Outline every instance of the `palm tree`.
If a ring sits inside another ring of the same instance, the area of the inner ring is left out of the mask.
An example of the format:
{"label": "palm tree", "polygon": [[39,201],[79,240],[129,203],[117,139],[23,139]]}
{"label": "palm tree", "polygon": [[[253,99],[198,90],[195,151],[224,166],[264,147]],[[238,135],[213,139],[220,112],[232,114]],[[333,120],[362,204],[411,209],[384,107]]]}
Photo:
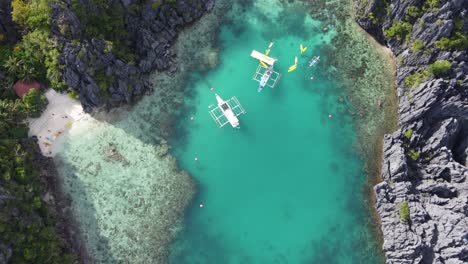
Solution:
{"label": "palm tree", "polygon": [[20,73],[18,77],[26,83],[30,83],[32,82],[38,77],[36,72],[35,69],[28,65],[24,64]]}
{"label": "palm tree", "polygon": [[8,91],[12,89],[13,85],[12,81],[0,72],[0,96],[4,91]]}
{"label": "palm tree", "polygon": [[21,72],[23,70],[23,66],[24,66],[23,60],[13,56],[10,56],[6,61],[3,66],[6,70],[7,72],[13,76],[18,76]]}

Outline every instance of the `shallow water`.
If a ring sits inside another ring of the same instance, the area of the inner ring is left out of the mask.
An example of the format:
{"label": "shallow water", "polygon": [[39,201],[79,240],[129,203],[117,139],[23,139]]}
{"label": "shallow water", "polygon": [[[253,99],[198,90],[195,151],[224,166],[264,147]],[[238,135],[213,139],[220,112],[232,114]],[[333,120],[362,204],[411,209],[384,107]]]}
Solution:
{"label": "shallow water", "polygon": [[[221,54],[219,66],[205,74],[193,74],[189,90],[196,91],[194,98],[186,99],[186,107],[192,112],[181,116],[178,135],[173,138],[174,153],[183,168],[189,171],[199,184],[199,191],[185,219],[185,228],[172,247],[171,263],[376,263],[380,261],[365,218],[369,217],[363,207],[362,187],[367,177],[362,169],[363,163],[351,149],[357,138],[348,106],[343,103],[344,92],[342,86],[324,73],[330,70],[326,56],[320,52],[325,46],[334,44],[329,40],[335,35],[334,28],[315,20],[299,5],[284,6],[276,2],[256,1],[252,8],[233,9],[230,22],[223,26],[219,39]],[[279,59],[274,69],[283,74],[275,89],[266,88],[260,93],[256,92],[258,84],[251,79],[259,62],[249,56],[252,49],[264,52],[271,40],[275,43],[269,55]],[[227,99],[235,95],[248,113],[240,116],[241,130],[232,129],[229,125],[219,129],[208,114],[209,106],[216,103],[214,92]],[[315,55],[321,55],[320,64],[310,69],[305,62]],[[295,55],[299,60],[298,69],[290,74],[286,71],[294,62]],[[299,49],[301,43],[309,49],[301,56]],[[192,115],[196,120],[190,121]]]}

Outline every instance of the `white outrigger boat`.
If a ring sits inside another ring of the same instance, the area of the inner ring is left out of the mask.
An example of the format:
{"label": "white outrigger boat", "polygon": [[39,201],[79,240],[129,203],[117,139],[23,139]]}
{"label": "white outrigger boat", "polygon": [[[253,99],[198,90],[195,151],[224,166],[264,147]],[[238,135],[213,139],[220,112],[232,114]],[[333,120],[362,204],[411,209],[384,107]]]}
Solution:
{"label": "white outrigger boat", "polygon": [[268,55],[273,45],[271,42],[264,54],[255,50],[252,51],[251,56],[256,59],[259,60],[259,64],[254,75],[252,79],[259,82],[258,92],[261,92],[264,87],[267,86],[273,88],[277,83],[281,75],[273,70],[274,65],[277,60],[268,56]]}
{"label": "white outrigger boat", "polygon": [[269,66],[267,70],[265,71],[260,80],[259,89],[258,87],[258,92],[261,92],[264,87],[265,87],[273,72],[273,66]]}
{"label": "white outrigger boat", "polygon": [[315,66],[318,62],[319,62],[320,58],[319,56],[316,56],[312,58],[309,62],[309,67]]}
{"label": "white outrigger boat", "polygon": [[245,111],[235,96],[226,101],[224,101],[218,94],[214,94],[219,105],[213,109],[209,112],[213,119],[220,128],[229,123],[230,123],[233,128],[240,128],[239,120],[238,120],[237,116],[247,113]]}

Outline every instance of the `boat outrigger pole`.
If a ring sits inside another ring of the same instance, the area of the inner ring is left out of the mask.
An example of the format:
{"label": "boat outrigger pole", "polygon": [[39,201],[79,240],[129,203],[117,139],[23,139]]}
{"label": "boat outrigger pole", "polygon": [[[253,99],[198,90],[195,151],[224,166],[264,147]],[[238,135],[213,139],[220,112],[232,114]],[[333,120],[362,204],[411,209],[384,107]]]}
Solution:
{"label": "boat outrigger pole", "polygon": [[239,102],[235,96],[226,101],[224,101],[218,94],[214,94],[218,103],[217,107],[216,107],[209,112],[211,116],[216,123],[220,128],[229,123],[230,123],[233,128],[240,128],[239,120],[238,120],[237,116],[241,115],[246,113],[242,106]]}
{"label": "boat outrigger pole", "polygon": [[261,92],[264,87],[266,86],[274,88],[279,79],[281,75],[273,70],[274,65],[277,60],[268,56],[270,52],[273,45],[273,41],[268,47],[268,48],[264,54],[255,50],[251,51],[251,57],[255,58],[255,59],[259,60],[259,64],[254,75],[253,76],[253,80],[259,82],[258,92]]}
{"label": "boat outrigger pole", "polygon": [[309,62],[309,67],[315,66],[319,61],[320,60],[320,56],[316,56],[312,58]]}

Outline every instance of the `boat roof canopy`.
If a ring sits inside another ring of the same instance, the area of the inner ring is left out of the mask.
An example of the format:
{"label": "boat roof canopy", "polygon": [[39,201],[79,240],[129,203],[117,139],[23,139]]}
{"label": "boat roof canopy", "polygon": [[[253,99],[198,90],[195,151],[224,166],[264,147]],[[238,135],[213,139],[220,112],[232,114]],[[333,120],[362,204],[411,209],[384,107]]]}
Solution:
{"label": "boat roof canopy", "polygon": [[252,57],[261,61],[267,64],[272,65],[274,64],[276,60],[266,55],[255,50],[253,50],[251,54],[251,58]]}

